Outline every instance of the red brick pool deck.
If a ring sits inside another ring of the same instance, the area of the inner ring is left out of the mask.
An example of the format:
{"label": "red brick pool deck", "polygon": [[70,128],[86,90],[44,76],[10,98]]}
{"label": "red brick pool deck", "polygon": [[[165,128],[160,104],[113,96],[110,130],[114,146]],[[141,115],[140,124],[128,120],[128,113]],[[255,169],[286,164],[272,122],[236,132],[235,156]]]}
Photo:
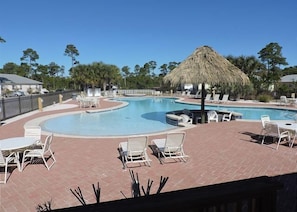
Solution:
{"label": "red brick pool deck", "polygon": [[[187,133],[184,147],[186,154],[190,156],[187,163],[180,162],[160,164],[156,156],[152,154],[152,149],[147,150],[152,161],[150,167],[136,165],[131,168],[134,172],[138,173],[141,185],[146,186],[148,178],[154,181],[150,193],[156,193],[161,175],[169,178],[162,192],[171,191],[232,181],[260,176],[275,176],[293,173],[297,172],[297,147],[289,148],[286,144],[280,145],[278,150],[274,150],[275,144],[260,145],[256,138],[261,130],[261,123],[248,121],[233,121],[216,123],[201,124],[189,129],[181,128]],[[101,190],[100,202],[126,198],[122,195],[131,197],[130,185],[131,181],[129,169],[123,170],[122,165],[117,148],[119,143],[126,138],[75,138],[54,136],[52,147],[57,161],[53,167],[48,171],[43,164],[30,164],[21,173],[17,169],[13,170],[6,184],[0,184],[0,212],[25,211],[36,211],[36,207],[50,201],[52,209],[64,208],[81,205],[70,191],[80,187],[87,204],[96,203],[92,185],[99,183]],[[38,111],[24,116],[12,122],[8,122],[0,127],[0,139],[18,136],[23,136],[24,131],[23,127],[26,122],[42,116],[73,111],[82,111],[87,110],[76,107],[59,110],[50,110]],[[101,108],[108,108],[120,104],[116,102],[101,101]],[[164,137],[165,134],[149,136],[149,140],[159,137]],[[66,104],[78,104],[72,100]],[[0,176],[3,177],[3,170]],[[188,101],[198,101],[192,99]]]}

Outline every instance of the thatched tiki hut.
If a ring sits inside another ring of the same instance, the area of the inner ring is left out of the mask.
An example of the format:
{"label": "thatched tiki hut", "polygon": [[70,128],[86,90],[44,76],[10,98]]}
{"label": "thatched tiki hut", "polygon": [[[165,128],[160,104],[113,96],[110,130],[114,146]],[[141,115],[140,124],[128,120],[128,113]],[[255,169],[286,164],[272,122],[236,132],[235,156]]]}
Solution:
{"label": "thatched tiki hut", "polygon": [[225,58],[217,53],[211,47],[205,46],[196,49],[192,55],[187,58],[177,67],[164,77],[164,82],[170,82],[172,86],[181,84],[190,83],[198,85],[202,83],[201,115],[202,113],[201,123],[205,123],[204,107],[205,103],[205,84],[215,85],[218,84],[239,84],[244,85],[249,83],[249,78],[239,69],[231,63]]}

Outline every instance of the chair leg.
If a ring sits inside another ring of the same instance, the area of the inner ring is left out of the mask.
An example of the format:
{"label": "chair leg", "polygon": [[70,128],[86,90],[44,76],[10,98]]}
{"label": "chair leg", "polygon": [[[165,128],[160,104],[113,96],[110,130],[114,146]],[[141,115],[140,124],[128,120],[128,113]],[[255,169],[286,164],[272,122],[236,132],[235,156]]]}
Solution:
{"label": "chair leg", "polygon": [[50,169],[54,164],[56,161],[55,157],[54,156],[54,155],[51,150],[49,150],[50,152],[49,160],[51,157],[53,160],[52,164],[49,166],[48,165],[44,157],[43,155],[42,158],[48,170],[50,170]]}
{"label": "chair leg", "polygon": [[289,143],[289,147],[292,148],[295,142],[294,143],[295,139],[291,139],[291,141]]}
{"label": "chair leg", "polygon": [[290,141],[290,147],[292,148],[293,147],[295,142],[295,138],[296,134],[295,133],[292,135],[292,139]]}
{"label": "chair leg", "polygon": [[47,169],[49,170],[50,168],[47,164],[46,160],[45,159],[43,155],[42,158],[42,159]]}
{"label": "chair leg", "polygon": [[125,156],[124,157],[123,153],[121,153],[121,160],[123,165],[123,169],[126,169],[127,167],[127,165],[125,161],[127,160]]}
{"label": "chair leg", "polygon": [[182,157],[181,158],[183,162],[187,162],[185,158],[186,157],[187,157],[182,149],[181,154]]}
{"label": "chair leg", "polygon": [[7,183],[8,171],[9,162],[13,161],[11,160],[9,160],[5,162],[4,173],[4,179],[2,180],[0,180],[0,183],[6,184]]}
{"label": "chair leg", "polygon": [[148,165],[150,167],[151,166],[149,160],[150,160],[146,152],[144,156],[144,157],[146,165]]}
{"label": "chair leg", "polygon": [[56,160],[52,151],[50,149],[51,156],[53,159],[55,163],[56,161]]}
{"label": "chair leg", "polygon": [[8,164],[6,164],[5,169],[5,171],[3,183],[6,184],[7,180]]}
{"label": "chair leg", "polygon": [[265,137],[267,136],[263,135],[261,144],[263,145],[264,143]]}
{"label": "chair leg", "polygon": [[163,164],[163,161],[162,161],[160,152],[158,150],[158,158],[160,162],[160,164]]}
{"label": "chair leg", "polygon": [[20,160],[19,152],[17,152],[16,151],[14,160],[17,165],[18,170],[21,171],[21,167]]}
{"label": "chair leg", "polygon": [[32,163],[32,162],[34,158],[35,157],[26,157],[26,156],[24,153],[22,160],[21,166],[21,170],[20,171],[22,172],[24,168],[25,159],[28,158],[30,158],[30,163]]}
{"label": "chair leg", "polygon": [[279,145],[281,141],[281,138],[279,138],[277,144],[276,150],[278,150]]}
{"label": "chair leg", "polygon": [[25,158],[26,158],[24,154],[23,156],[21,166],[21,170],[20,171],[22,172],[24,168],[24,166]]}

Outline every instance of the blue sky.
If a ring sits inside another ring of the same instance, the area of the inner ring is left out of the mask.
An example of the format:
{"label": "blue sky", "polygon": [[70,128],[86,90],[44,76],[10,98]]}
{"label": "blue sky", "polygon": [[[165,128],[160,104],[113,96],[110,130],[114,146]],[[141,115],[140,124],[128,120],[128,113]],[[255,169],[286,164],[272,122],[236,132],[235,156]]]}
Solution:
{"label": "blue sky", "polygon": [[223,56],[260,56],[256,54],[269,43],[275,42],[282,46],[282,55],[286,58],[290,66],[297,66],[297,0],[274,1],[268,0],[251,0],[247,1],[239,0],[215,0],[209,1],[191,0],[44,0],[2,0],[1,4],[0,21],[0,35],[7,43],[0,43],[0,67],[9,62],[19,63],[25,49],[31,48],[37,52],[39,56],[38,63],[45,65],[54,62],[68,70],[71,66],[71,59],[63,54],[68,43],[76,46],[80,54],[77,58],[81,64],[88,64],[101,61],[107,64],[112,64],[121,68],[127,64],[132,72],[136,64],[141,66],[152,60],[157,62],[157,67],[170,62],[181,62],[193,53],[195,49],[201,46],[208,45]]}

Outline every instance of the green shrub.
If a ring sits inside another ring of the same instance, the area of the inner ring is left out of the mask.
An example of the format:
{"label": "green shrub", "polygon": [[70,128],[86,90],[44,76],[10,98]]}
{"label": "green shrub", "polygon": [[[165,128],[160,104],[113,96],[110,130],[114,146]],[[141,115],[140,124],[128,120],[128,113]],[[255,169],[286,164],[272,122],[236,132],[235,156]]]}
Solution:
{"label": "green shrub", "polygon": [[262,94],[257,97],[257,98],[259,102],[270,102],[272,99],[273,98],[269,95],[266,94]]}

